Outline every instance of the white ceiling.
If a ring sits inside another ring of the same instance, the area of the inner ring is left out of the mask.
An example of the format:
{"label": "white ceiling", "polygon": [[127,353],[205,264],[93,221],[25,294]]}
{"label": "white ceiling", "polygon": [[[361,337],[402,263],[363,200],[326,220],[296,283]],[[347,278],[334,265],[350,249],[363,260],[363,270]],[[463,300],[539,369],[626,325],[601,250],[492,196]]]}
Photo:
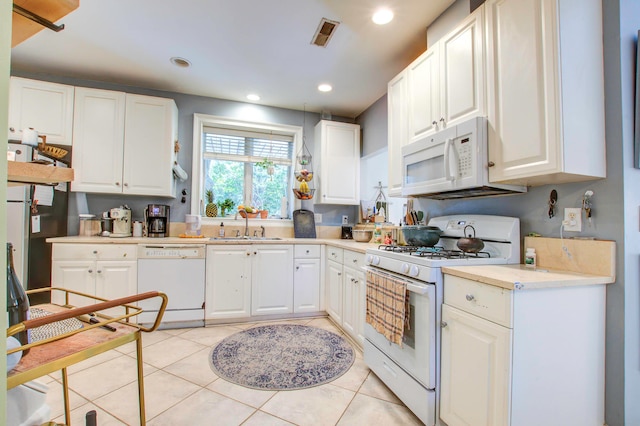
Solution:
{"label": "white ceiling", "polygon": [[[452,0],[102,0],[82,0],[78,9],[59,21],[66,26],[60,33],[44,30],[12,49],[12,69],[51,74],[247,102],[246,95],[253,91],[261,96],[260,104],[299,110],[326,111],[338,116],[355,117],[383,95],[388,81],[426,49],[426,27],[454,1]],[[322,17],[341,22],[326,48],[310,44]],[[384,27],[371,22],[371,15],[380,5],[394,9],[395,19]],[[175,56],[186,58],[193,64],[190,68],[179,68],[168,61]],[[333,92],[321,93],[317,91],[318,84],[327,82],[333,86]]]}

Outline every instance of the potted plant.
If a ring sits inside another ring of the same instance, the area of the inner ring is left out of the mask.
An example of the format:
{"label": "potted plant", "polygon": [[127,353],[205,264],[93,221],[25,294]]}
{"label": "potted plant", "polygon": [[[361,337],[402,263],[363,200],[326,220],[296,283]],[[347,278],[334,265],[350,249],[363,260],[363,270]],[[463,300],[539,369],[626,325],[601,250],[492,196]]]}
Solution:
{"label": "potted plant", "polygon": [[207,217],[216,217],[218,213],[218,208],[216,204],[214,202],[214,195],[212,189],[208,189],[205,193],[205,197],[207,202],[205,209],[205,213]]}
{"label": "potted plant", "polygon": [[219,201],[218,204],[219,209],[220,207],[221,216],[225,216],[227,210],[234,209],[232,208],[236,205],[235,204],[230,198],[227,198],[223,201]]}
{"label": "potted plant", "polygon": [[274,162],[268,159],[269,158],[265,158],[261,161],[256,163],[256,166],[260,167],[266,170],[268,176],[273,176],[275,170],[274,166]]}

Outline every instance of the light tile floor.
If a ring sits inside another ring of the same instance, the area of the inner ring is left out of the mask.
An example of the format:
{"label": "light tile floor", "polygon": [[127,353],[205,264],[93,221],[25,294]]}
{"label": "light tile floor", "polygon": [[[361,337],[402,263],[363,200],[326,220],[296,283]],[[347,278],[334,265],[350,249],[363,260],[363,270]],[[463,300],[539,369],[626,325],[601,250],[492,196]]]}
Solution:
{"label": "light tile floor", "polygon": [[[292,425],[418,425],[422,424],[366,366],[359,350],[353,365],[347,373],[328,384],[307,389],[291,391],[259,391],[236,385],[219,378],[210,368],[208,357],[212,347],[223,338],[257,324],[253,323],[185,329],[163,330],[143,335],[143,352],[147,424],[152,425],[243,425],[247,426]],[[131,343],[95,357],[69,368],[70,403],[72,411],[72,426],[84,425],[86,412],[96,409],[99,426],[139,425],[135,354],[135,345]],[[39,379],[49,385],[48,401],[54,422],[64,423],[61,377],[59,373]],[[310,325],[343,334],[328,318],[282,321]]]}

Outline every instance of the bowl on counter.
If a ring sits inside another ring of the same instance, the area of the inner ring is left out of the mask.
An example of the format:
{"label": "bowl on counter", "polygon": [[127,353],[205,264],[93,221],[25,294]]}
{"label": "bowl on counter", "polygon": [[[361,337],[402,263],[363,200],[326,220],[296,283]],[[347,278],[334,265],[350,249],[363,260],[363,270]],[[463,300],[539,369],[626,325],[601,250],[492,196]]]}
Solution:
{"label": "bowl on counter", "polygon": [[368,242],[372,239],[373,231],[371,230],[352,230],[352,235],[354,240],[358,242]]}

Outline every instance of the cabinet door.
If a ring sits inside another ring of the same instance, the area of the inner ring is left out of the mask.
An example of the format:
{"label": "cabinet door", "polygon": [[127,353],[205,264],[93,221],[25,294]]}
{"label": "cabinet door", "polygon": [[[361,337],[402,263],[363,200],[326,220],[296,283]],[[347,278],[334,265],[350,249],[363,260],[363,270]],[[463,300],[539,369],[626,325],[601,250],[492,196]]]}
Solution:
{"label": "cabinet door", "polygon": [[442,123],[441,118],[444,120],[440,112],[439,94],[439,45],[436,44],[420,56],[407,68],[408,78],[408,87],[407,91],[408,103],[408,128],[409,142],[415,142],[425,136],[438,130]]}
{"label": "cabinet door", "polygon": [[407,100],[407,94],[406,90],[407,82],[407,73],[404,71],[388,83],[388,190],[388,196],[401,196],[402,182],[402,156],[401,149],[408,141],[406,108]]}
{"label": "cabinet door", "polygon": [[291,245],[256,245],[251,247],[252,253],[252,315],[285,314],[293,312],[293,249]]}
{"label": "cabinet door", "polygon": [[327,286],[326,305],[327,313],[334,319],[336,323],[341,325],[343,321],[342,310],[343,312],[343,269],[342,264],[329,260],[326,265]]}
{"label": "cabinet door", "polygon": [[[52,261],[52,273],[51,278],[53,287],[59,287],[80,292],[91,295],[95,295],[96,265],[95,261],[87,260],[66,260],[62,261]],[[72,295],[68,302],[75,306],[81,306],[93,303],[92,299]],[[61,305],[65,304],[64,295],[62,292],[56,291],[52,293],[52,302]]]}
{"label": "cabinet door", "polygon": [[107,299],[113,299],[133,295],[137,293],[137,261],[96,261],[96,284],[95,295]]}
{"label": "cabinet door", "polygon": [[22,139],[21,130],[25,128],[33,128],[41,134],[47,136],[46,142],[65,145],[72,145],[72,139],[74,87],[65,85],[21,78],[12,77],[10,81],[9,120],[9,139]]}
{"label": "cabinet door", "polygon": [[294,269],[294,313],[315,312],[320,311],[320,259],[296,259]]}
{"label": "cabinet door", "polygon": [[316,126],[316,155],[313,161],[319,161],[320,167],[320,173],[317,181],[319,196],[313,198],[316,203],[347,205],[359,205],[360,167],[360,126],[352,124],[322,120]]}
{"label": "cabinet door", "polygon": [[364,340],[365,302],[365,278],[363,272],[357,270],[346,266],[343,267],[344,275],[343,284],[344,288],[343,297],[343,319],[342,326],[355,340],[363,344]]}
{"label": "cabinet door", "polygon": [[122,193],[123,146],[125,109],[125,93],[119,92],[77,87],[75,93],[74,126],[74,136],[72,156],[72,162],[75,172],[74,180],[71,184],[71,191],[98,193]]}
{"label": "cabinet door", "polygon": [[559,168],[560,157],[560,135],[558,119],[557,70],[557,13],[554,0],[528,0],[514,1],[490,0],[485,3],[487,17],[488,83],[489,158],[495,165],[489,169],[489,178],[493,182],[554,172]]}
{"label": "cabinet door", "polygon": [[124,145],[123,190],[125,194],[164,196],[175,197],[175,180],[172,173],[174,158],[174,144],[177,140],[177,108],[173,100],[169,99],[138,95],[126,94],[126,111]]}
{"label": "cabinet door", "polygon": [[511,330],[479,317],[464,312],[444,304],[442,311],[441,390],[440,417],[450,426],[467,425],[482,426],[500,426],[509,424],[510,401],[511,349]]}
{"label": "cabinet door", "polygon": [[251,316],[251,246],[221,246],[211,246],[207,247],[206,266],[206,288],[205,319],[236,318],[243,318]]}
{"label": "cabinet door", "polygon": [[484,8],[480,7],[452,31],[446,35],[439,41],[440,51],[440,104],[441,117],[445,120],[441,123],[446,127],[476,116],[485,114],[485,80],[484,17]]}

